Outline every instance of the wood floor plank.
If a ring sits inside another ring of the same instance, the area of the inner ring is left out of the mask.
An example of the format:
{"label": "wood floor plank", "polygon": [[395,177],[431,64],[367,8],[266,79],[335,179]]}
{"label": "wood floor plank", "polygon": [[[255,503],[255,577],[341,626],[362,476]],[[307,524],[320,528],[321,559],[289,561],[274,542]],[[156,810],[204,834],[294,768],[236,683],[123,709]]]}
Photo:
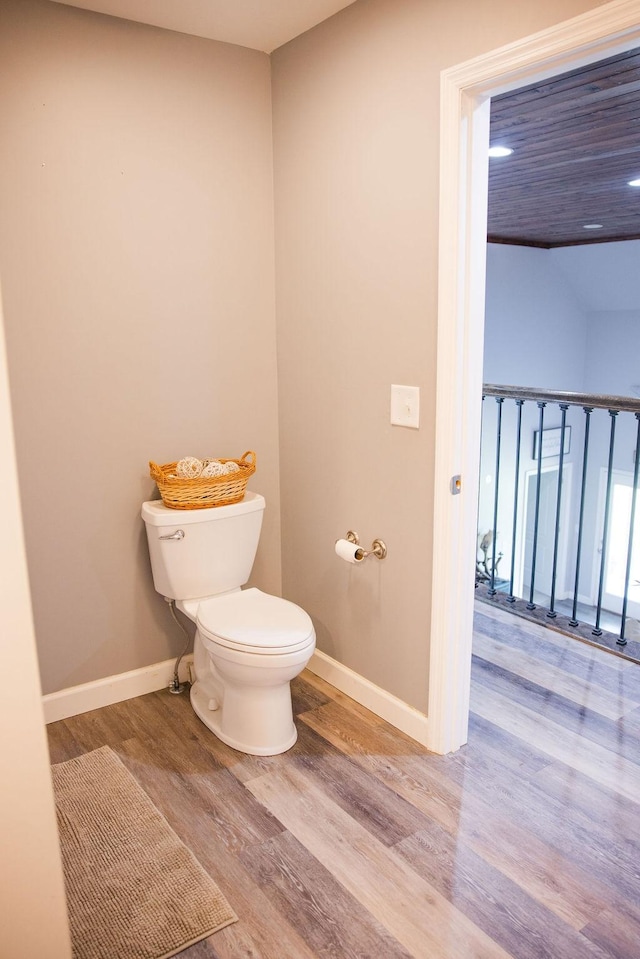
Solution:
{"label": "wood floor plank", "polygon": [[[185,795],[183,777],[172,772],[170,756],[152,743],[130,740],[117,747],[119,756],[139,782],[176,832],[219,886],[236,912],[243,920],[218,932],[212,939],[216,959],[237,959],[243,957],[254,959],[318,959],[293,926],[272,905],[263,891],[244,867],[237,849],[229,845],[226,836],[220,835],[207,804],[199,801],[195,794]],[[187,949],[185,959],[190,955]]]}
{"label": "wood floor plank", "polygon": [[381,720],[374,724],[370,724],[341,703],[334,701],[309,713],[300,715],[301,721],[315,728],[322,725],[322,735],[337,746],[343,754],[357,756],[375,753],[387,756],[412,755],[423,756],[430,755],[428,750],[415,741],[389,726]]}
{"label": "wood floor plank", "polygon": [[341,705],[336,704],[336,708],[329,712],[326,707],[300,718],[323,738],[332,744],[337,750],[354,759],[369,774],[375,777],[418,810],[455,830],[457,826],[462,799],[462,793],[455,783],[451,783],[436,774],[432,774],[418,761],[414,764],[410,764],[411,757],[417,755],[413,750],[406,754],[402,750],[403,744],[394,746],[385,727],[381,726],[374,731],[349,723],[349,717],[344,717]]}
{"label": "wood floor plank", "polygon": [[640,795],[637,802],[605,787],[563,763],[552,763],[542,769],[536,778],[536,788],[541,790],[547,801],[555,807],[561,804],[572,818],[582,822],[597,822],[597,833],[603,837],[603,841],[635,848],[636,855],[640,860]]}
{"label": "wood floor plank", "polygon": [[310,680],[314,677],[308,670],[304,670],[302,674],[294,679],[291,683],[292,705],[294,717],[302,713],[326,704],[332,697],[326,693],[324,689],[314,684]]}
{"label": "wood floor plank", "polygon": [[462,749],[453,756],[452,766],[459,766],[466,770],[471,768],[488,771],[490,769],[495,769],[499,777],[509,782],[515,776],[519,778],[533,776],[551,762],[550,758],[533,744],[512,736],[510,730],[500,728],[475,712],[471,712],[469,718],[469,740],[473,742],[473,749]]}
{"label": "wood floor plank", "polygon": [[[366,773],[356,761],[346,757],[324,740],[308,726],[301,726],[298,748],[290,760],[304,776],[385,845],[392,845],[424,826],[424,817],[416,807],[384,784],[381,780]],[[324,743],[323,750],[318,747],[317,742]]]}
{"label": "wood floor plank", "polygon": [[535,682],[509,670],[491,660],[487,660],[474,655],[472,666],[474,685],[505,696],[511,701],[522,704],[534,712],[543,714],[546,719],[557,724],[567,733],[578,734],[580,738],[601,746],[610,751],[614,757],[628,760],[636,765],[640,765],[640,739],[633,736],[620,736],[620,728],[627,716],[634,717],[633,704],[615,721],[584,705],[579,705],[549,688],[542,682]]}
{"label": "wood floor plank", "polygon": [[609,750],[591,742],[585,742],[578,733],[569,732],[540,714],[497,693],[488,690],[476,684],[472,694],[472,710],[502,728],[514,732],[519,738],[534,743],[536,747],[554,759],[561,761],[615,791],[634,800],[640,795],[640,767],[630,761],[620,757],[613,757]]}
{"label": "wood floor plank", "polygon": [[611,910],[602,913],[584,928],[584,935],[604,950],[607,956],[611,956],[617,959],[636,959],[640,953],[640,922],[637,916],[631,917],[628,913],[624,917],[624,921],[621,921],[620,911]]}
{"label": "wood floor plank", "polygon": [[504,608],[477,603],[474,615],[474,630],[492,635],[506,642],[521,645],[540,654],[542,658],[561,658],[572,669],[575,660],[576,667],[581,659],[588,668],[597,667],[596,676],[599,682],[601,670],[604,677],[608,671],[619,673],[627,672],[630,668],[628,680],[635,686],[633,675],[635,662],[625,658],[612,655],[596,645],[591,644],[539,623],[510,615]]}
{"label": "wood floor plank", "polygon": [[[463,750],[451,757],[394,757],[383,763],[370,757],[360,757],[370,774],[384,779],[388,787],[397,791],[418,808],[433,822],[461,840],[519,885],[532,897],[578,930],[594,913],[615,900],[615,887],[597,881],[600,846],[597,842],[591,855],[582,861],[584,822],[580,821],[575,835],[570,825],[566,825],[567,809],[561,802],[549,805],[544,794],[534,784],[540,766],[523,766],[523,776],[519,777],[503,767],[492,749],[470,762],[470,750]],[[508,736],[499,730],[498,744],[503,751],[518,756],[517,746],[511,747]],[[608,849],[613,836],[609,834],[600,844]],[[483,735],[490,737],[490,724],[483,724]],[[558,833],[564,842],[563,853],[558,850]],[[527,768],[534,779],[525,778]]]}
{"label": "wood floor plank", "polygon": [[617,732],[620,740],[624,742],[628,740],[635,742],[640,741],[640,707],[626,713],[616,724]]}
{"label": "wood floor plank", "polygon": [[[544,876],[550,871],[562,885],[569,883],[569,910],[578,907],[582,899],[588,903],[590,893],[603,902],[615,903],[620,896],[637,898],[640,885],[636,867],[637,855],[614,815],[608,815],[616,807],[610,802],[614,794],[602,787],[595,791],[588,787],[598,785],[569,767],[558,763],[578,789],[583,785],[590,798],[582,808],[572,803],[572,791],[554,793],[547,789],[544,780],[552,767],[546,767],[535,777],[490,780],[485,776],[467,775],[464,785],[466,817],[461,820],[459,834],[463,836],[470,830],[482,829],[488,849],[506,858],[502,865],[495,858],[490,859],[543,902],[546,889],[554,890],[555,882],[548,886]],[[546,904],[556,912],[567,908],[567,900],[555,896]],[[572,889],[576,883],[588,892],[585,898]],[[520,878],[512,871],[513,864],[524,873]],[[610,801],[600,804],[599,796],[608,797]],[[529,867],[528,855],[533,857],[535,866]],[[537,892],[535,888],[539,874],[542,881]],[[541,850],[536,850],[537,842],[545,844]]]}
{"label": "wood floor plank", "polygon": [[51,764],[60,763],[66,761],[82,754],[87,751],[85,747],[74,738],[66,722],[63,720],[47,725],[48,746]]}
{"label": "wood floor plank", "polygon": [[445,959],[455,959],[467,955],[482,959],[506,959],[508,954],[395,855],[292,768],[280,772],[273,772],[246,783],[247,787],[365,908],[369,910],[416,959],[433,954]]}
{"label": "wood floor plank", "polygon": [[382,726],[371,729],[350,722],[338,704],[332,704],[300,718],[338,749],[357,761],[360,766],[418,809],[449,829],[456,830],[465,798],[465,779],[473,769],[480,777],[499,783],[502,775],[508,783],[516,776],[534,773],[549,762],[549,757],[526,748],[518,748],[518,741],[492,726],[490,735],[495,741],[488,745],[486,741],[472,750],[464,749],[450,756],[436,756],[416,746],[406,749],[404,741]]}
{"label": "wood floor plank", "polygon": [[522,678],[530,681],[563,698],[608,718],[616,720],[640,704],[640,696],[637,701],[619,691],[613,692],[595,685],[588,676],[578,677],[562,668],[557,664],[551,665],[530,654],[521,648],[511,646],[477,631],[474,636],[473,647],[474,654],[486,661],[501,667]]}
{"label": "wood floor plank", "polygon": [[560,850],[543,830],[536,831],[532,826],[490,807],[487,801],[474,800],[456,835],[473,852],[525,892],[527,896],[575,930],[580,930],[590,919],[615,901],[615,892],[611,885],[601,880],[597,871],[588,869],[587,864],[571,854],[574,850],[568,843]]}
{"label": "wood floor plank", "polygon": [[[605,652],[595,647],[536,624],[511,616],[502,609],[495,609],[477,604],[474,620],[474,633],[482,633],[515,648],[524,649],[541,661],[562,669],[568,674],[584,679],[613,693],[636,699],[640,698],[640,677],[637,664]],[[490,615],[485,615],[485,610],[489,611]]]}
{"label": "wood floor plank", "polygon": [[301,675],[302,679],[318,691],[325,694],[328,701],[337,702],[350,711],[353,715],[358,716],[364,720],[370,726],[380,725],[384,723],[383,719],[345,694],[331,685],[323,679],[310,671],[309,669],[305,669]]}
{"label": "wood floor plank", "polygon": [[450,756],[436,756],[306,670],[291,685],[299,741],[289,752],[273,757],[251,757],[222,744],[194,715],[187,694],[172,696],[165,690],[53,724],[48,728],[51,760],[59,762],[106,744],[114,748],[180,836],[227,895],[241,921],[184,951],[184,959],[546,959],[637,959],[640,954],[640,827],[640,667],[485,605],[477,615],[468,744]]}
{"label": "wood floor plank", "polygon": [[323,959],[361,959],[365,956],[383,956],[387,959],[410,959],[411,955],[331,874],[303,845],[288,832],[283,832],[279,836],[244,854],[242,858],[247,870],[281,912],[296,926],[317,956]]}
{"label": "wood floor plank", "polygon": [[[573,925],[568,925],[559,915],[528,895],[522,887],[492,865],[458,837],[451,836],[434,823],[429,828],[400,842],[395,848],[410,864],[415,871],[517,959],[574,959],[578,956],[602,959],[606,955]],[[553,896],[551,885],[546,900]]]}

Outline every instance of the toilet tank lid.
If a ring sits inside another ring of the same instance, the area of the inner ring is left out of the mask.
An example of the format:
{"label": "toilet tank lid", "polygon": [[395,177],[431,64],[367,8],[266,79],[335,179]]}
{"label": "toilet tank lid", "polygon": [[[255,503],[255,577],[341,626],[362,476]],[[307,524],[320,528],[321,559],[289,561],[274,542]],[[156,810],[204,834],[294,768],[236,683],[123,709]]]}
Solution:
{"label": "toilet tank lid", "polygon": [[180,527],[186,525],[202,522],[213,521],[264,509],[266,504],[263,495],[253,492],[247,491],[242,501],[229,505],[202,509],[178,510],[167,507],[161,500],[146,501],[142,504],[141,513],[143,520],[148,524],[154,526]]}

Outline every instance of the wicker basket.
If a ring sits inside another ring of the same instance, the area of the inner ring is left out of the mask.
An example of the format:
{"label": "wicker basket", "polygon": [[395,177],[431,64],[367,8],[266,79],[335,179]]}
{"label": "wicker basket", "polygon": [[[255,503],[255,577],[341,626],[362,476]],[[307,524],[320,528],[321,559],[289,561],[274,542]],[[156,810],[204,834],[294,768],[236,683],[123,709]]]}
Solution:
{"label": "wicker basket", "polygon": [[240,502],[244,498],[247,482],[256,469],[256,453],[248,450],[239,460],[230,460],[220,459],[221,463],[234,462],[239,466],[239,471],[218,477],[202,478],[182,478],[175,475],[177,466],[176,462],[159,466],[153,462],[149,463],[151,477],[155,480],[161,495],[163,503],[169,508],[181,510],[211,508]]}

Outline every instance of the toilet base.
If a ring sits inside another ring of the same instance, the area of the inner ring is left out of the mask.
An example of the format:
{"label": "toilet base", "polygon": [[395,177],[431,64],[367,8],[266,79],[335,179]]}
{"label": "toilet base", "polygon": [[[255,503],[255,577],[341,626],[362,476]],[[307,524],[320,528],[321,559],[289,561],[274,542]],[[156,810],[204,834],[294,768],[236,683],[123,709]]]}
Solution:
{"label": "toilet base", "polygon": [[[254,699],[256,692],[268,693],[260,704],[252,703],[254,715],[257,707],[267,720],[257,728],[253,721],[251,736],[242,736],[242,729],[246,724],[246,716],[241,717],[234,727],[233,717],[234,707],[234,690],[225,689],[224,703],[216,709],[210,709],[211,700],[220,700],[220,695],[208,677],[202,680],[198,679],[191,687],[190,696],[192,706],[197,716],[216,737],[232,748],[247,754],[261,756],[277,755],[290,749],[297,741],[297,731],[292,718],[289,682],[279,687],[267,687],[263,690],[254,690]],[[240,727],[240,736],[230,734],[230,730]],[[243,703],[237,702],[240,711]]]}

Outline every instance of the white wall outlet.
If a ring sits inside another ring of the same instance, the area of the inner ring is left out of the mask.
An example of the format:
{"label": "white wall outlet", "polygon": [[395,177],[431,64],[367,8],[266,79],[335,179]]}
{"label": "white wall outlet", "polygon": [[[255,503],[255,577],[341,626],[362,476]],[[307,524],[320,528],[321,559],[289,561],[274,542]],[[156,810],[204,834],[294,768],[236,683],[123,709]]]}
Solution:
{"label": "white wall outlet", "polygon": [[391,411],[390,420],[391,424],[419,429],[419,387],[391,384]]}

